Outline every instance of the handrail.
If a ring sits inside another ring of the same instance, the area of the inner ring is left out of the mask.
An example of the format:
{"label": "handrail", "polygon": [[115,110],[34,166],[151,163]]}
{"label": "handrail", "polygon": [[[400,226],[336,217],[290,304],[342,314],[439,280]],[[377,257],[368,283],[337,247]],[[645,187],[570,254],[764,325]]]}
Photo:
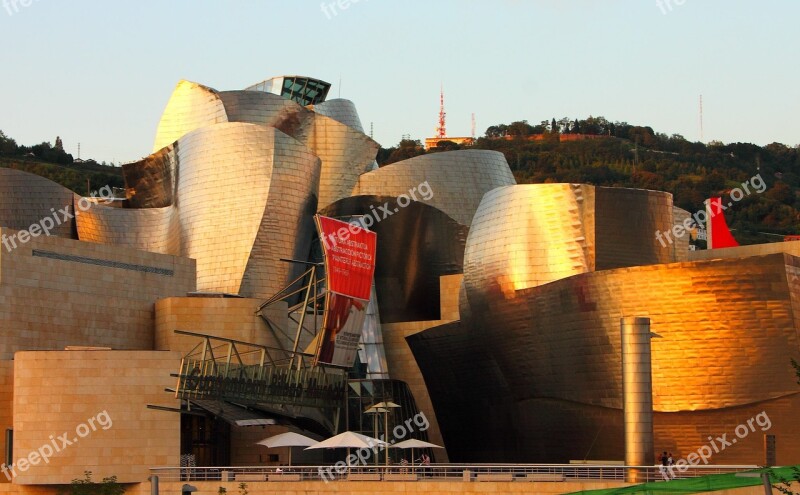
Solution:
{"label": "handrail", "polygon": [[[331,481],[355,479],[360,475],[371,475],[371,479],[386,481],[410,481],[428,479],[462,481],[540,481],[544,482],[571,481],[611,481],[624,482],[633,471],[640,482],[664,480],[666,475],[673,479],[680,478],[691,478],[713,474],[723,474],[759,469],[754,465],[734,465],[636,466],[586,464],[500,464],[490,463],[460,464],[444,463],[427,466],[394,464],[389,466],[360,464],[349,466],[338,463],[333,465],[303,466],[247,466],[225,467],[151,467],[150,474],[159,476],[160,481],[242,481],[253,482],[274,480],[287,481]],[[290,474],[294,476],[276,476]]]}

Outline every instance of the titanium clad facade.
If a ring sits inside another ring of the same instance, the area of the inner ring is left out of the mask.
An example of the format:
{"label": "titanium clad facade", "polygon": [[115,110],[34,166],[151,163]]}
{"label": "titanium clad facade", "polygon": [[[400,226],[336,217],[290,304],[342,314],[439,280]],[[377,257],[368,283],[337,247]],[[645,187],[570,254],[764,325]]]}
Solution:
{"label": "titanium clad facade", "polygon": [[[672,236],[673,244],[668,247],[672,249],[674,261],[689,261],[689,256],[690,234],[688,232],[684,235],[679,237]],[[691,214],[687,211],[677,207],[673,206],[673,226],[679,226],[685,230],[685,226],[689,223],[687,219],[691,219]]]}
{"label": "titanium clad facade", "polygon": [[473,221],[466,247],[464,271],[468,302],[474,307],[486,307],[486,297],[513,299],[518,290],[542,285],[571,276],[596,270],[673,261],[671,251],[662,248],[655,238],[654,232],[669,230],[673,225],[671,196],[666,193],[633,189],[607,188],[576,184],[528,184],[496,188],[485,195]]}
{"label": "titanium clad facade", "polygon": [[391,164],[361,175],[352,195],[411,196],[412,200],[425,203],[445,213],[461,225],[469,227],[484,194],[498,187],[514,185],[516,182],[504,157],[500,152],[480,150],[461,150],[424,155]]}
{"label": "titanium clad facade", "polygon": [[[797,333],[793,325],[792,291],[798,290],[795,282],[787,283],[787,272],[795,270],[796,258],[778,254],[737,260],[721,260],[628,268],[583,274],[519,292],[516,298],[501,306],[495,304],[491,323],[476,321],[475,326],[487,336],[517,398],[549,397],[615,408],[621,407],[619,318],[632,312],[650,318],[653,331],[662,337],[653,341],[653,375],[654,405],[658,411],[673,411],[722,408],[760,401],[797,392],[788,358],[799,350]],[[553,349],[572,349],[567,355],[552,354]],[[751,368],[741,366],[747,362],[758,365]],[[752,349],[759,349],[757,357],[751,356]]]}
{"label": "titanium clad facade", "polygon": [[293,136],[297,134],[299,130],[312,125],[314,117],[314,113],[295,102],[270,93],[251,91],[240,90],[236,91],[224,91],[219,93],[230,122],[244,122],[274,127],[285,133]]}
{"label": "titanium clad facade", "polygon": [[[493,293],[497,297],[514,298],[515,291],[548,283],[561,278],[593,270],[595,266],[594,231],[594,187],[568,184],[508,186],[494,189],[484,196],[473,221],[466,247],[464,271],[467,297],[471,305],[485,305],[479,300]],[[549,247],[558,245],[558,250]]]}
{"label": "titanium clad facade", "polygon": [[96,205],[77,216],[77,226],[78,236],[81,241],[118,246],[122,246],[161,254],[180,255],[181,250],[179,222],[174,207],[131,209]]}
{"label": "titanium clad facade", "polygon": [[[577,458],[622,459],[622,399],[619,318],[633,313],[649,317],[656,337],[652,342],[652,362],[655,447],[686,455],[708,442],[707,436],[730,432],[740,423],[766,410],[773,423],[770,433],[785,439],[779,446],[779,459],[796,459],[800,453],[796,439],[796,423],[788,409],[800,402],[795,375],[788,361],[800,351],[794,315],[800,287],[797,277],[800,259],[791,255],[775,254],[755,257],[633,267],[582,274],[517,292],[513,300],[490,299],[490,316],[471,320],[478,343],[483,342],[503,375],[497,384],[507,384],[516,405],[508,412],[515,417],[515,430],[521,433],[517,461],[562,462]],[[760,433],[738,447],[716,455],[714,463],[759,463]],[[436,382],[457,357],[437,363],[429,358],[420,366],[428,383]],[[455,357],[462,354],[460,339],[444,342],[439,338],[438,347],[446,346]],[[442,423],[455,412],[433,399]],[[417,342],[408,339],[416,355],[426,352],[415,347],[427,345],[421,335]],[[474,393],[468,380],[459,392],[466,395]],[[467,453],[450,452],[452,459],[462,459]],[[506,461],[508,452],[495,453]],[[437,337],[437,329],[431,329],[431,338]]]}
{"label": "titanium clad facade", "polygon": [[224,123],[199,128],[179,139],[175,145],[125,169],[126,174],[135,172],[134,179],[129,180],[129,194],[143,204],[170,204],[160,208],[113,208],[97,206],[78,218],[78,231],[82,240],[132,247],[160,253],[184,256],[197,259],[197,288],[201,291],[231,293],[249,297],[268,298],[298,275],[299,267],[278,261],[282,258],[305,259],[308,255],[314,231],[313,221],[320,170],[320,160],[298,141],[271,127],[240,123]]}
{"label": "titanium clad facade", "polygon": [[230,121],[246,122],[274,127],[299,140],[322,160],[322,168],[319,186],[319,206],[325,206],[351,195],[360,175],[371,170],[379,145],[363,133],[355,110],[347,100],[335,100],[314,106],[335,114],[331,117],[307,109],[294,102],[272,94],[253,91],[230,91],[220,93]]}
{"label": "titanium clad facade", "polygon": [[177,85],[170,98],[159,122],[152,152],[156,152],[171,144],[194,129],[228,121],[224,106],[217,91],[197,83],[182,80]]}
{"label": "titanium clad facade", "polygon": [[366,135],[329,117],[317,115],[314,120],[314,126],[305,134],[296,135],[297,139],[310,148],[322,161],[322,168],[319,187],[319,201],[318,208],[321,209],[341,199],[350,197],[361,175],[371,170],[379,148],[378,144]]}
{"label": "titanium clad facade", "polygon": [[[280,194],[283,202],[300,210],[308,200],[318,159],[293,140],[272,128],[242,123],[225,123],[196,130],[181,139],[178,148],[178,160],[180,167],[178,190],[182,254],[197,260],[198,290],[238,294],[257,238],[271,193]],[[263,234],[276,236],[271,241],[278,244],[277,250],[290,257],[294,252],[297,223],[284,222],[280,216],[271,220],[276,228]],[[283,173],[294,175],[298,191],[272,191],[271,186],[273,179]],[[259,287],[256,294],[244,292],[240,295],[255,297],[267,297],[280,288],[273,285]],[[284,272],[279,261],[274,258],[268,266],[278,273]],[[301,177],[311,178],[305,184],[299,182]],[[276,165],[276,155],[281,155],[280,165]]]}
{"label": "titanium clad facade", "polygon": [[679,247],[685,247],[683,254],[688,253],[688,234],[684,236],[683,242],[673,250],[665,249],[653,233],[659,231],[663,232],[672,228],[674,224],[672,195],[665,192],[640,189],[582,186],[594,189],[594,203],[591,207],[590,214],[594,215],[594,228],[595,270],[603,270],[630,266],[668,263],[676,261],[676,252]]}
{"label": "titanium clad facade", "polygon": [[125,180],[127,204],[128,208],[160,208],[174,205],[177,182],[177,165],[174,144],[171,144],[141,160],[123,165],[123,175]]}
{"label": "titanium clad facade", "polygon": [[525,442],[527,435],[520,425],[529,426],[520,420],[517,403],[513,400],[504,378],[483,335],[476,333],[461,313],[462,320],[438,326],[406,337],[407,342],[419,367],[433,405],[450,462],[457,463],[484,462],[522,462],[534,446]]}
{"label": "titanium clad facade", "polygon": [[346,125],[359,132],[364,133],[361,121],[355,106],[352,101],[344,99],[332,99],[309,107],[315,114],[326,116]]}
{"label": "titanium clad facade", "polygon": [[351,195],[360,175],[371,170],[380,145],[363,133],[354,105],[346,100],[316,101],[310,108],[321,107],[322,113],[315,113],[295,101],[255,87],[247,90],[221,92],[192,82],[180,81],[169,101],[159,124],[154,153],[169,145],[189,132],[212,124],[228,122],[245,122],[275,128],[295,138],[321,159],[322,167],[317,193],[318,203],[321,208]]}
{"label": "titanium clad facade", "polygon": [[314,234],[312,215],[321,206],[350,196],[360,175],[372,169],[379,145],[362,133],[355,107],[345,99],[314,103],[333,117],[321,115],[285,97],[259,90],[219,91],[183,80],[177,86],[162,116],[156,138],[156,151],[147,158],[124,166],[128,207],[116,212],[99,207],[80,221],[79,233],[85,241],[109,243],[197,258],[198,290],[268,298],[299,273],[299,268],[280,262],[279,258],[308,259]]}

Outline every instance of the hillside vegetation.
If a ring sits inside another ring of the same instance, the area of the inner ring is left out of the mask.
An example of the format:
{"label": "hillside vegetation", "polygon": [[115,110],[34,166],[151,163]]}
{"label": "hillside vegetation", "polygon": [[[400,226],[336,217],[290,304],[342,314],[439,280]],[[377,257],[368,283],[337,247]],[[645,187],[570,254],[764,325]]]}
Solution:
{"label": "hillside vegetation", "polygon": [[0,130],[0,167],[17,169],[44,177],[64,186],[79,194],[86,195],[91,191],[96,191],[105,186],[116,188],[125,187],[121,168],[89,160],[76,162],[71,155],[64,152],[58,141],[55,146],[47,142],[32,146],[20,146]]}
{"label": "hillside vegetation", "polygon": [[[737,239],[744,244],[781,241],[784,235],[800,233],[800,148],[775,142],[763,147],[748,143],[692,142],[677,134],[670,136],[656,132],[650,127],[609,121],[602,117],[591,117],[582,120],[554,119],[533,126],[526,121],[492,126],[468,148],[494,150],[504,154],[519,184],[565,182],[658,190],[673,193],[675,205],[694,213],[703,209],[704,200],[713,196],[726,196],[756,176],[767,186],[761,193],[750,187],[750,192],[726,211],[726,217]],[[32,146],[19,145],[0,131],[0,166],[30,172],[52,180],[80,194],[106,186],[124,188],[121,168],[90,160],[77,162],[62,149],[58,140],[55,145],[45,142]],[[378,151],[378,163],[382,166],[426,153],[419,141],[403,140],[396,146]],[[459,145],[445,140],[427,153],[463,149]]]}
{"label": "hillside vegetation", "polygon": [[[726,217],[738,240],[744,244],[781,241],[783,235],[800,233],[800,203],[796,194],[800,183],[800,154],[798,148],[776,143],[761,147],[747,143],[707,143],[691,142],[679,135],[667,136],[645,126],[635,126],[622,122],[610,122],[602,117],[590,117],[584,120],[556,119],[533,126],[524,121],[492,126],[468,148],[494,150],[503,153],[519,183],[569,182],[667,191],[673,194],[675,205],[692,212],[704,209],[704,199],[719,195],[726,196],[736,188],[743,189],[741,185],[759,175],[768,188],[759,193],[750,187],[750,193],[726,211]],[[379,152],[379,164],[384,165],[414,156],[426,153],[419,141],[409,140]],[[444,141],[427,153],[463,148],[451,142]]]}

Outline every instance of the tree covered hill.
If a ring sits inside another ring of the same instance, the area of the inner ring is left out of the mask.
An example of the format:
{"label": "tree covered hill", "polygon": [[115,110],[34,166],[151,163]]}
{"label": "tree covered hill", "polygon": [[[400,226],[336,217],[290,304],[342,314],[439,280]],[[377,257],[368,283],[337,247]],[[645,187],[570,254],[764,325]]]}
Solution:
{"label": "tree covered hill", "polygon": [[[659,190],[673,193],[675,205],[692,212],[704,209],[704,199],[718,195],[726,195],[759,174],[768,188],[759,194],[753,190],[726,212],[726,217],[738,240],[743,244],[780,241],[783,235],[800,233],[800,204],[797,193],[800,183],[800,149],[776,143],[762,147],[746,143],[707,143],[691,142],[679,135],[667,136],[645,126],[635,126],[622,122],[611,122],[602,117],[591,117],[583,120],[567,119],[544,121],[535,126],[523,121],[489,127],[484,136],[477,139],[471,148],[493,150],[503,153],[519,183],[567,182]],[[380,150],[378,162],[382,165],[426,153],[418,141],[401,141],[396,147]],[[428,153],[462,148],[454,143],[445,141]]]}
{"label": "tree covered hill", "polygon": [[47,142],[31,146],[25,146],[19,145],[0,130],[0,167],[21,170],[44,177],[62,185],[79,194],[86,195],[91,191],[96,191],[105,186],[120,188],[125,187],[121,168],[103,163],[97,163],[93,160],[79,161],[74,160],[72,155],[65,153],[58,137],[54,146]]}

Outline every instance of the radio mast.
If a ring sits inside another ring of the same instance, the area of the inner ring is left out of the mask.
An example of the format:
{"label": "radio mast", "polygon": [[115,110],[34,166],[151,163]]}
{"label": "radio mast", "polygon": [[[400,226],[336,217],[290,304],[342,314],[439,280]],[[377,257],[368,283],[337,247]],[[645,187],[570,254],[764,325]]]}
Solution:
{"label": "radio mast", "polygon": [[439,121],[438,125],[436,129],[436,134],[438,138],[446,138],[446,114],[444,104],[444,100],[443,85],[440,92],[440,104]]}

